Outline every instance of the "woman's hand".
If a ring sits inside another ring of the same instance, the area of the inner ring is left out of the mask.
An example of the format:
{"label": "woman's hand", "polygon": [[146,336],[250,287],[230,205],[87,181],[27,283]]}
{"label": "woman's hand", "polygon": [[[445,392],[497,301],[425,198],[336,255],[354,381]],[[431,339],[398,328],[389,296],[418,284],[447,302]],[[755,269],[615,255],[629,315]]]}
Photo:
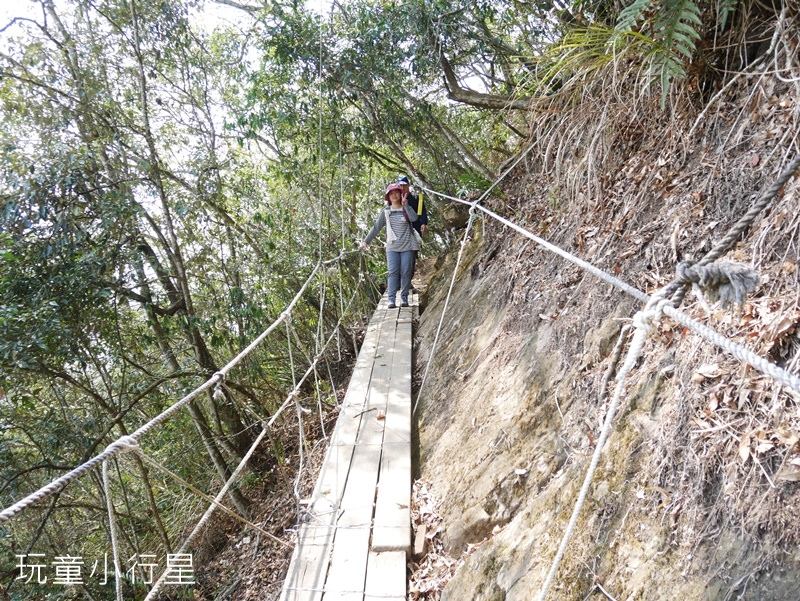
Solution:
{"label": "woman's hand", "polygon": [[407,194],[403,194],[403,195],[401,199],[401,204],[404,206],[408,203]]}
{"label": "woman's hand", "polygon": [[368,247],[367,246],[366,242],[362,242],[359,247],[359,250],[364,250]]}

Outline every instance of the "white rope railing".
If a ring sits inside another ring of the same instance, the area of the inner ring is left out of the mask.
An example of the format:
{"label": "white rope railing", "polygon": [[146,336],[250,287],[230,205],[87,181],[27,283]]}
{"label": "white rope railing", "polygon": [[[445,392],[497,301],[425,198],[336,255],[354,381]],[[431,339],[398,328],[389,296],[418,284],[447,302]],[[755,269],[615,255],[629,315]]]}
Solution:
{"label": "white rope railing", "polygon": [[[800,378],[746,348],[709,327],[701,324],[673,307],[667,305],[662,309],[664,313],[710,342],[796,392],[800,395]],[[429,193],[465,204],[483,212],[494,219],[511,228],[545,248],[564,258],[637,299],[646,303],[653,299],[643,292],[564,250],[542,239],[531,232],[480,205],[425,189]]]}
{"label": "white rope railing", "polygon": [[647,302],[649,298],[647,294],[600,269],[588,262],[539,237],[531,232],[481,205],[475,205],[471,202],[425,189],[428,192],[449,200],[455,201],[476,208],[497,221],[530,239],[542,247],[558,255],[630,295],[640,301]]}
{"label": "white rope railing", "polygon": [[[278,327],[288,318],[292,310],[302,297],[310,284],[317,275],[322,266],[334,264],[346,255],[353,254],[358,251],[348,251],[328,261],[318,262],[305,282],[286,308],[271,325],[264,330],[257,338],[210,378],[157,416],[143,425],[134,432],[109,444],[104,451],[20,500],[0,512],[0,524],[4,523],[28,507],[54,494],[93,469],[128,446],[132,442],[137,443],[140,438],[164,422],[198,396],[224,380],[227,374],[256,348]],[[275,423],[273,418],[269,424]]]}
{"label": "white rope railing", "polygon": [[[718,347],[796,392],[800,395],[800,378],[710,328],[692,319],[673,306],[672,302],[680,302],[681,289],[688,280],[683,276],[662,289],[651,297],[641,291],[478,204],[486,196],[485,192],[477,201],[469,202],[422,187],[425,192],[470,206],[470,215],[433,345],[415,406],[416,411],[447,308],[467,238],[473,223],[476,208],[533,241],[542,247],[560,256],[646,304],[645,309],[634,316],[635,332],[630,344],[626,358],[616,378],[618,383],[606,416],[578,497],[543,586],[537,599],[544,601],[566,550],[589,490],[605,444],[613,428],[613,422],[624,388],[624,380],[636,363],[655,321],[665,314]],[[738,238],[769,203],[800,165],[800,157],[796,157],[767,191],[734,226],[721,243],[698,264],[706,265],[723,255],[729,242]],[[620,344],[627,333],[624,329],[620,336]],[[672,300],[665,297],[675,294]]]}
{"label": "white rope railing", "polygon": [[[112,500],[110,480],[108,473],[108,460],[118,453],[133,451],[159,469],[169,474],[174,474],[142,453],[138,444],[138,438],[161,423],[191,400],[204,391],[222,384],[227,373],[283,322],[291,330],[290,317],[293,309],[319,271],[321,265],[336,263],[341,260],[342,256],[332,260],[319,263],[290,303],[277,319],[251,344],[206,382],[132,434],[122,437],[108,445],[104,452],[62,477],[3,511],[0,517],[4,522],[32,504],[54,493],[98,465],[102,464],[102,479],[109,519],[116,586],[116,596],[118,601],[122,600],[122,584],[115,512]],[[346,305],[342,304],[342,312],[330,335],[322,346],[317,343],[315,356],[303,376],[297,380],[292,359],[293,389],[279,408],[263,426],[261,432],[215,498],[210,498],[182,479],[177,479],[210,502],[208,507],[180,548],[179,553],[184,553],[217,508],[252,526],[257,530],[263,531],[225,506],[222,502],[260,444],[283,411],[294,401],[300,413],[298,393],[312,373],[316,374],[317,365],[335,339],[336,335],[359,292],[364,276],[362,272]],[[170,576],[169,570],[165,570],[148,593],[146,600],[153,599]],[[282,544],[289,544],[266,533]],[[291,355],[291,341],[289,337],[289,351]],[[353,254],[353,251],[341,254]]]}
{"label": "white rope railing", "polygon": [[[629,346],[625,360],[616,377],[617,383],[614,395],[606,413],[605,419],[580,490],[569,521],[562,536],[560,544],[537,600],[544,601],[557,572],[559,566],[575,528],[584,503],[587,496],[603,450],[613,428],[613,421],[620,403],[626,377],[630,371],[635,365],[640,355],[647,337],[652,329],[652,322],[658,320],[667,301],[660,296],[654,295],[653,299],[647,304],[646,308],[634,317],[635,331]],[[627,335],[627,331],[622,330],[619,337],[621,342]]]}
{"label": "white rope railing", "polygon": [[[464,233],[448,291],[434,338],[429,356],[417,394],[417,402],[413,405],[412,416],[416,415],[420,399],[426,383],[430,367],[433,361],[441,331],[457,276],[463,253],[475,216],[475,208],[484,209],[479,205],[491,192],[528,154],[535,145],[532,144],[522,152],[512,164],[474,201],[470,203],[470,217]],[[420,189],[440,196],[442,195],[420,185]]]}
{"label": "white rope railing", "polygon": [[[196,536],[207,522],[218,507],[222,507],[221,502],[257,448],[269,431],[281,413],[292,403],[299,407],[297,396],[305,382],[316,369],[318,363],[335,338],[335,334],[342,322],[347,311],[344,312],[340,318],[333,332],[328,338],[319,353],[314,357],[312,362],[302,377],[296,381],[293,389],[287,396],[284,402],[263,427],[259,435],[221,490],[211,503],[204,514],[181,546],[179,553],[184,553]],[[169,577],[169,573],[165,571],[151,589],[144,601],[152,600]],[[355,290],[346,307],[348,311],[358,293],[358,285]],[[359,285],[363,280],[363,275],[359,275]]]}

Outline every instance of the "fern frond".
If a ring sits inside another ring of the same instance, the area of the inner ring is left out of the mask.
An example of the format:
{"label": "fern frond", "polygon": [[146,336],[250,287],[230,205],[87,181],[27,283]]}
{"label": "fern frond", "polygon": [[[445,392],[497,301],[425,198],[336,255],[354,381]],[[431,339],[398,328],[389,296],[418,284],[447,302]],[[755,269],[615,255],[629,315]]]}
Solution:
{"label": "fern frond", "polygon": [[718,22],[720,31],[724,31],[726,28],[729,16],[736,8],[738,4],[738,0],[721,0],[717,8]]}
{"label": "fern frond", "polygon": [[700,10],[693,0],[666,0],[659,11],[654,27],[654,39],[663,45],[664,49],[680,52],[690,58],[695,49],[694,41],[701,37],[694,26],[701,27],[702,25]]}
{"label": "fern frond", "polygon": [[661,86],[661,103],[664,107],[671,80],[684,78],[686,74],[683,62],[691,60],[696,49],[696,41],[701,37],[697,30],[702,24],[700,9],[693,0],[665,0],[658,11],[653,28],[653,39],[655,44],[649,53],[649,72],[653,80],[657,80]]}
{"label": "fern frond", "polygon": [[634,0],[634,2],[622,10],[619,15],[615,29],[618,32],[626,32],[635,28],[640,20],[653,3],[653,0]]}
{"label": "fern frond", "polygon": [[[517,81],[532,97],[536,98],[538,106],[557,106],[562,110],[579,105],[586,94],[591,94],[600,81],[612,81],[615,86],[622,86],[641,65],[641,60],[653,45],[652,40],[639,32],[618,33],[614,28],[596,25],[583,28],[575,28],[565,32],[563,37],[536,56],[529,57],[525,62],[529,67],[529,76]],[[619,77],[609,77],[609,73],[617,73]],[[602,84],[603,89],[609,89],[606,85]]]}

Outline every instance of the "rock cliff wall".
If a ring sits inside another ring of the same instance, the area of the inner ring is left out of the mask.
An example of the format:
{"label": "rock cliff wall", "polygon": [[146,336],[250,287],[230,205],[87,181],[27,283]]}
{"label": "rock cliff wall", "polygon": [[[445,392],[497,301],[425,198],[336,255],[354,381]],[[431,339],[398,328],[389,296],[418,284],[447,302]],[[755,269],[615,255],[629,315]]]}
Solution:
{"label": "rock cliff wall", "polygon": [[[469,232],[435,353],[431,355],[460,245],[443,255],[426,291],[417,336],[417,380],[431,361],[418,409],[419,475],[440,500],[446,551],[463,562],[441,595],[446,600],[535,600],[572,511],[609,402],[599,394],[620,330],[641,306],[634,300],[492,220],[479,218]],[[578,524],[548,599],[732,599],[795,600],[800,598],[800,476],[788,467],[800,464],[800,399],[666,318],[647,342],[642,358],[626,380],[621,407]],[[653,140],[618,154],[601,175],[605,189],[592,197],[568,193],[543,159],[522,164],[507,183],[502,197],[488,200],[489,207],[648,293],[672,280],[677,260],[699,256],[724,234],[797,151],[796,144],[780,147],[767,131],[778,126],[798,129],[797,91],[788,85],[763,98],[770,119],[749,122],[742,143],[711,148],[698,138],[671,152],[661,144],[665,131],[653,131]],[[698,299],[691,297],[681,306],[687,313],[797,373],[800,321],[798,275],[800,227],[797,178],[791,181],[727,258],[756,267],[762,285],[738,312],[713,308],[709,316]],[[739,120],[750,88],[731,91],[732,121]],[[723,128],[703,135],[721,139],[730,133]],[[766,109],[760,105],[746,109],[750,117]]]}

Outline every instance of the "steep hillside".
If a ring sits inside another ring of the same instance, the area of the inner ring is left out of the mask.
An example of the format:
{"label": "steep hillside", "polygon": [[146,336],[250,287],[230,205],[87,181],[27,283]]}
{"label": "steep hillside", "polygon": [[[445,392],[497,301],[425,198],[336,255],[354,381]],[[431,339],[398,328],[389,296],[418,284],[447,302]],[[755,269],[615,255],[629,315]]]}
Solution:
{"label": "steep hillside", "polygon": [[[537,597],[571,514],[611,396],[598,397],[621,329],[641,306],[637,301],[490,219],[480,217],[469,232],[434,355],[432,349],[460,246],[456,242],[441,259],[426,292],[418,330],[417,379],[431,361],[417,413],[420,448],[419,477],[439,504],[445,553],[460,562],[440,598],[448,600],[529,600]],[[626,380],[621,407],[585,505],[548,599],[800,599],[800,410],[800,398],[665,317],[647,342],[641,360]],[[720,239],[798,152],[798,85],[763,76],[739,81],[713,100],[710,119],[690,105],[664,119],[655,101],[584,135],[603,137],[603,153],[587,178],[586,155],[578,148],[554,156],[533,152],[503,181],[502,192],[484,202],[489,208],[649,294],[673,280],[678,261],[699,258]],[[800,315],[798,277],[800,222],[798,179],[793,178],[726,258],[755,267],[762,282],[740,310],[705,309],[696,296],[688,295],[681,307],[690,315],[797,374]],[[412,598],[437,598],[438,593],[412,593]]]}

